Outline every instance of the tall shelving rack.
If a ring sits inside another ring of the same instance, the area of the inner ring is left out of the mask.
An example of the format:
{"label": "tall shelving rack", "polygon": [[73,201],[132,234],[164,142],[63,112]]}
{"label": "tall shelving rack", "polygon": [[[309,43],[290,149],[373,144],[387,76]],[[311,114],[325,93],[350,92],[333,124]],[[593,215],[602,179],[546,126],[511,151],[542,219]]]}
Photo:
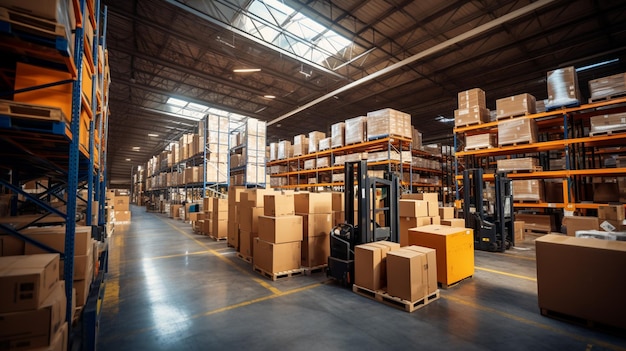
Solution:
{"label": "tall shelving rack", "polygon": [[[563,197],[561,202],[515,202],[513,207],[518,208],[581,210],[597,209],[602,204],[589,201],[582,202],[578,200],[582,193],[582,185],[594,177],[605,177],[626,176],[626,167],[610,168],[596,168],[592,160],[599,153],[606,153],[608,148],[623,146],[626,141],[626,132],[610,132],[603,135],[588,136],[584,134],[584,129],[589,126],[590,118],[594,116],[626,112],[626,98],[618,98],[579,106],[534,114],[521,117],[536,120],[541,142],[474,150],[456,151],[456,158],[457,200],[460,200],[458,190],[462,177],[459,173],[459,164],[462,160],[466,167],[482,167],[492,162],[493,158],[497,156],[522,157],[529,156],[537,156],[544,161],[543,170],[529,173],[509,173],[508,177],[514,179],[563,179]],[[455,149],[459,148],[461,144],[460,134],[469,135],[479,133],[496,133],[500,121],[479,124],[454,129]],[[545,160],[549,160],[546,154],[551,151],[560,151],[565,159],[565,169],[551,170]],[[484,174],[484,181],[493,180],[493,174]],[[622,151],[609,149],[609,153],[625,153]]]}
{"label": "tall shelving rack", "polygon": [[[86,203],[85,225],[92,226],[92,232],[97,239],[104,240],[105,245],[99,258],[99,272],[91,287],[89,296],[83,310],[82,339],[84,349],[95,349],[96,325],[99,314],[98,301],[103,295],[103,281],[107,266],[107,247],[103,235],[105,220],[106,158],[108,127],[108,85],[110,74],[105,66],[107,8],[100,13],[100,0],[71,0],[68,5],[74,14],[68,23],[75,19],[75,27],[64,33],[47,31],[44,26],[52,24],[57,28],[67,28],[52,21],[30,16],[30,23],[22,22],[23,15],[5,8],[8,17],[0,21],[1,40],[0,53],[8,58],[5,62],[27,62],[55,70],[71,78],[58,81],[40,83],[26,87],[14,87],[9,91],[0,92],[0,98],[10,99],[16,95],[71,84],[71,115],[67,116],[60,108],[2,100],[0,111],[0,154],[7,172],[0,178],[0,185],[11,194],[10,213],[17,224],[0,223],[0,231],[50,252],[59,253],[64,261],[64,276],[67,301],[67,319],[71,334],[72,318],[72,295],[74,271],[74,248],[78,199]],[[24,228],[50,222],[65,224],[64,254],[20,233]],[[49,182],[44,192],[34,195],[22,189],[21,185],[31,180],[48,177]],[[19,206],[18,196],[45,212],[32,216],[15,217],[24,206]],[[86,185],[87,199],[81,198],[78,194],[80,184]],[[51,203],[54,199],[64,204],[65,212]],[[85,29],[88,20],[95,32],[86,34]],[[99,214],[97,223],[91,223],[95,212]],[[83,96],[84,90],[91,91],[91,96]],[[71,38],[70,32],[74,32],[73,53]],[[60,219],[51,221],[45,219],[55,216]],[[88,36],[95,38],[88,46]],[[92,208],[93,200],[97,201],[98,207]]]}

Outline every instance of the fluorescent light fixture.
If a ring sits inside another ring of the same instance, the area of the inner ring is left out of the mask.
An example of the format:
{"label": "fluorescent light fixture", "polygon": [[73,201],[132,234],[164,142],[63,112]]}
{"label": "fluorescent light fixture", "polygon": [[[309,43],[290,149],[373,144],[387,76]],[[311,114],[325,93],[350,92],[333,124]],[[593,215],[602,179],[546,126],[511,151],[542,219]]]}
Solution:
{"label": "fluorescent light fixture", "polygon": [[124,159],[127,161],[131,161],[131,159],[129,158]]}
{"label": "fluorescent light fixture", "polygon": [[454,122],[454,118],[447,118],[442,115],[438,115],[440,116],[435,117],[435,121],[436,120],[442,123],[452,123]]}
{"label": "fluorescent light fixture", "polygon": [[259,68],[241,68],[239,69],[233,69],[233,72],[236,73],[245,73],[258,72],[262,70]]}
{"label": "fluorescent light fixture", "polygon": [[140,147],[136,146],[138,147],[132,147],[132,150],[137,151],[141,150],[140,149]]}
{"label": "fluorescent light fixture", "polygon": [[619,58],[615,58],[617,59],[613,59],[597,63],[585,66],[578,68],[576,68],[576,72],[579,72],[595,68],[613,63],[619,62]]}
{"label": "fluorescent light fixture", "polygon": [[274,95],[264,95],[264,98],[270,99],[274,99],[277,97]]}
{"label": "fluorescent light fixture", "polygon": [[158,137],[159,135],[160,134],[150,133],[147,135],[150,137]]}
{"label": "fluorescent light fixture", "polygon": [[179,107],[185,107],[188,103],[187,101],[171,97],[167,100],[167,102],[165,103]]}

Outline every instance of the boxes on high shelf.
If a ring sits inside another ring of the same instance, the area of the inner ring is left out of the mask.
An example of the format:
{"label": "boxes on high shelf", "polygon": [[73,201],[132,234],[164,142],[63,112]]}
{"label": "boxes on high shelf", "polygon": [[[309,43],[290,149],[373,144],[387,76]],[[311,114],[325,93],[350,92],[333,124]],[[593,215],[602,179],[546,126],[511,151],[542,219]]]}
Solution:
{"label": "boxes on high shelf", "polygon": [[309,149],[308,138],[306,142],[307,143],[299,144],[295,144],[292,146],[293,150],[293,156],[300,156],[305,155],[309,153]]}
{"label": "boxes on high shelf", "polygon": [[288,271],[300,268],[301,258],[301,241],[290,242],[277,244],[265,241],[258,238],[254,238],[253,258],[254,266],[268,273],[276,273]]}
{"label": "boxes on high shelf", "polygon": [[578,84],[577,73],[574,66],[566,67],[547,72],[547,78],[548,100],[545,106],[547,110],[549,110],[565,106],[569,106],[578,105],[580,102],[580,94]]}
{"label": "boxes on high shelf", "polygon": [[56,284],[59,280],[59,274],[60,262],[58,254],[38,254],[36,255],[12,256],[0,257],[0,286],[4,287],[0,291],[0,313],[37,309],[52,292]]}
{"label": "boxes on high shelf", "polygon": [[318,151],[322,151],[327,150],[331,148],[331,138],[329,137],[325,137],[327,138],[320,139],[318,145]]}
{"label": "boxes on high shelf", "polygon": [[[269,158],[268,156],[269,161],[273,161],[278,160],[278,143],[273,142],[269,144]],[[231,157],[231,167],[233,167],[232,158],[232,154]]]}
{"label": "boxes on high shelf", "polygon": [[489,122],[490,114],[488,109],[484,107],[471,107],[473,108],[460,109],[454,110],[455,122],[455,127],[460,127],[469,125],[485,123]]}
{"label": "boxes on high shelf", "polygon": [[497,168],[497,172],[525,171],[533,171],[537,169],[539,165],[537,158],[531,157],[525,157],[523,158],[501,159],[496,161]]}
{"label": "boxes on high shelf", "polygon": [[613,114],[609,114],[605,115],[594,116],[590,118],[590,135],[600,134],[607,133],[613,131],[622,131],[626,130],[626,113],[617,113]]}
{"label": "boxes on high shelf", "polygon": [[482,134],[468,135],[465,136],[465,144],[464,151],[471,150],[490,148],[496,147],[497,143],[495,134],[487,133]]}
{"label": "boxes on high shelf", "polygon": [[388,253],[386,261],[388,274],[387,279],[387,293],[392,296],[411,302],[417,301],[436,291],[437,287],[436,277],[437,273],[435,250],[429,248],[414,246],[409,246]]}
{"label": "boxes on high shelf", "polygon": [[332,213],[332,193],[328,192],[322,193],[305,193],[295,194],[295,213],[299,214],[322,213]]}
{"label": "boxes on high shelf", "polygon": [[345,120],[345,145],[348,145],[363,142],[367,140],[367,117],[363,116],[353,118]]}
{"label": "boxes on high shelf", "polygon": [[478,88],[469,89],[469,90],[458,92],[458,109],[467,109],[475,107],[486,107],[486,98],[485,93],[482,89]]}
{"label": "boxes on high shelf", "polygon": [[57,281],[54,285],[49,295],[37,308],[23,311],[6,313],[0,313],[0,341],[8,350],[15,349],[20,349],[43,348],[53,343],[56,334],[65,326],[66,306],[65,281]]}
{"label": "boxes on high shelf", "polygon": [[399,222],[399,239],[401,247],[408,246],[408,241],[409,229],[428,225],[432,224],[430,217],[400,217]]}
{"label": "boxes on high shelf", "polygon": [[544,196],[544,188],[543,179],[529,179],[521,180],[517,179],[512,181],[512,188],[513,198],[518,201],[543,201],[545,197]]}
{"label": "boxes on high shelf", "polygon": [[496,118],[499,119],[508,117],[525,115],[532,114],[536,113],[536,104],[535,97],[529,94],[521,94],[513,96],[499,99],[496,100]]}
{"label": "boxes on high shelf", "polygon": [[309,133],[309,144],[308,149],[310,153],[314,153],[319,151],[319,141],[322,139],[326,138],[326,134],[318,131],[313,131]]}
{"label": "boxes on high shelf", "polygon": [[[609,241],[547,234],[536,240],[537,289],[539,308],[548,312],[559,313],[610,326],[626,329],[626,301],[623,297],[624,292],[623,283],[623,267],[626,267],[626,243],[619,241]],[[589,298],[595,295],[602,298]],[[587,303],[579,303],[583,300]]]}
{"label": "boxes on high shelf", "polygon": [[367,113],[367,137],[369,141],[388,136],[400,136],[408,139],[412,138],[411,115],[406,113],[388,108]]}
{"label": "boxes on high shelf", "polygon": [[341,147],[345,145],[345,122],[341,122],[331,125],[331,143],[330,147],[332,148]]}
{"label": "boxes on high shelf", "polygon": [[626,90],[626,73],[621,73],[619,74],[613,75],[589,81],[589,88],[591,95],[592,100],[605,98],[617,95],[625,94]]}
{"label": "boxes on high shelf", "polygon": [[372,290],[379,290],[386,286],[387,277],[386,260],[388,253],[392,251],[400,248],[398,243],[384,242],[379,242],[369,243],[355,246],[354,259],[355,272],[354,283],[361,287]]}
{"label": "boxes on high shelf", "polygon": [[283,140],[278,143],[277,155],[277,159],[280,160],[287,159],[293,157],[293,148],[290,141],[287,141]]}
{"label": "boxes on high shelf", "polygon": [[417,245],[432,248],[436,250],[437,262],[437,281],[445,285],[450,285],[473,275],[474,273],[474,241],[472,229],[450,227],[439,225],[430,225],[411,229],[409,231],[409,245]]}
{"label": "boxes on high shelf", "polygon": [[537,129],[536,120],[529,118],[522,117],[503,121],[500,121],[498,125],[498,145],[503,146],[516,144],[533,143],[537,142]]}

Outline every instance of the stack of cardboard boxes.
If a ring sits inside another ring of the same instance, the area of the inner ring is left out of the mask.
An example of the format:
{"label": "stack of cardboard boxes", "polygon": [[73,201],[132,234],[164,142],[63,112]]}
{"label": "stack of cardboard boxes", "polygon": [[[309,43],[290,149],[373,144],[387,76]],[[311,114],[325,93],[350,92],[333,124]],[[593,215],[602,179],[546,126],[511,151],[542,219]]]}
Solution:
{"label": "stack of cardboard boxes", "polygon": [[239,238],[239,253],[242,258],[250,262],[252,261],[254,244],[254,238],[258,236],[258,217],[264,214],[264,195],[270,192],[271,190],[256,188],[258,189],[248,189],[240,194],[240,202],[238,206]]}
{"label": "stack of cardboard boxes", "polygon": [[114,191],[110,191],[108,194],[108,198],[111,202],[113,206],[115,222],[116,224],[120,224],[129,223],[131,220],[131,214],[129,206],[130,202],[130,197],[127,195],[119,195]]}
{"label": "stack of cardboard boxes", "polygon": [[428,215],[428,202],[423,200],[407,199],[403,199],[399,200],[399,214],[400,218],[399,229],[399,239],[401,247],[408,246],[408,237],[409,229],[432,224],[432,220]]}
{"label": "stack of cardboard boxes", "polygon": [[15,349],[24,350],[36,349],[55,350],[67,350],[68,340],[68,325],[65,321],[67,304],[64,281],[59,280],[60,270],[59,254],[42,254],[38,255],[14,256],[0,257],[0,344],[3,349],[11,350]]}
{"label": "stack of cardboard boxes", "polygon": [[228,245],[239,251],[239,213],[240,195],[246,188],[239,186],[231,186],[228,191],[228,214],[227,229]]}
{"label": "stack of cardboard boxes", "polygon": [[212,201],[212,208],[209,214],[208,219],[209,220],[205,219],[205,227],[208,227],[209,231],[209,236],[216,240],[226,239],[228,236],[228,205],[229,203],[227,199],[213,198]]}
{"label": "stack of cardboard boxes", "polygon": [[253,249],[253,261],[255,270],[272,276],[286,272],[300,269],[302,238],[302,217],[294,215],[294,194],[277,194],[264,195],[264,202],[263,215],[258,217],[258,237],[254,238]]}
{"label": "stack of cardboard boxes", "polygon": [[308,268],[316,268],[327,264],[327,259],[330,253],[330,232],[333,227],[333,199],[338,197],[332,193],[303,193],[295,195],[295,210],[296,214],[302,217],[303,240],[301,256],[302,258],[302,266]]}
{"label": "stack of cardboard boxes", "polygon": [[345,204],[345,194],[342,192],[333,192],[331,196],[332,196],[332,204],[331,211],[332,209],[333,226],[344,223],[345,221],[345,214],[344,210]]}
{"label": "stack of cardboard boxes", "polygon": [[486,106],[486,101],[485,92],[479,88],[475,88],[466,91],[458,92],[458,109],[454,111],[455,119],[455,126],[458,127],[489,122],[489,118],[490,116],[489,111]]}

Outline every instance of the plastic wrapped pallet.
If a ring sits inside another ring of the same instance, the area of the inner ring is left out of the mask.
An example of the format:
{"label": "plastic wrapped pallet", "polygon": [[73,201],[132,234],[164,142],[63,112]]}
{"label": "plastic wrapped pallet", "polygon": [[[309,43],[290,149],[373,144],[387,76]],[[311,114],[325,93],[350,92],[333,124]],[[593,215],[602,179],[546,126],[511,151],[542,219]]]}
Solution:
{"label": "plastic wrapped pallet", "polygon": [[497,172],[523,171],[535,171],[538,167],[538,159],[531,157],[525,157],[523,158],[519,158],[505,159],[497,160]]}
{"label": "plastic wrapped pallet", "polygon": [[626,113],[621,113],[617,114],[610,114],[606,115],[594,116],[590,118],[590,135],[593,136],[597,134],[605,134],[616,131],[626,131]]}
{"label": "plastic wrapped pallet", "polygon": [[284,173],[288,171],[288,167],[284,165],[275,165],[267,167],[269,168],[270,175],[271,174],[277,174]]}
{"label": "plastic wrapped pallet", "polygon": [[319,151],[319,141],[322,139],[326,138],[326,134],[318,131],[314,131],[309,133],[309,153],[314,153]]}
{"label": "plastic wrapped pallet", "polygon": [[340,123],[336,123],[331,126],[331,148],[335,148],[344,146],[345,144],[345,122],[338,122]]}
{"label": "plastic wrapped pallet", "polygon": [[332,176],[332,182],[344,182],[345,180],[345,174],[343,173],[333,173]]}
{"label": "plastic wrapped pallet", "polygon": [[327,150],[331,148],[331,139],[332,138],[328,137],[319,140],[318,151],[322,151]]}
{"label": "plastic wrapped pallet", "polygon": [[278,144],[277,159],[282,160],[293,157],[293,149],[290,141],[280,141]]}
{"label": "plastic wrapped pallet", "polygon": [[580,104],[580,95],[576,70],[573,66],[563,68],[554,70],[547,73],[547,78],[548,100],[545,106],[547,110],[550,110],[566,106],[574,106]]}
{"label": "plastic wrapped pallet", "polygon": [[344,165],[345,161],[345,156],[341,155],[337,155],[335,156],[334,157],[334,165]]}
{"label": "plastic wrapped pallet", "polygon": [[530,179],[526,180],[512,180],[513,196],[514,201],[544,201],[544,185],[542,179]]}
{"label": "plastic wrapped pallet", "polygon": [[367,140],[367,117],[363,116],[352,118],[345,121],[345,144],[348,145],[363,142]]}
{"label": "plastic wrapped pallet", "polygon": [[330,157],[328,156],[324,157],[319,157],[316,162],[316,168],[324,168],[329,167],[331,166],[330,161]]}
{"label": "plastic wrapped pallet", "polygon": [[454,110],[455,122],[455,126],[458,127],[477,124],[487,123],[490,119],[490,111],[484,107],[476,106],[474,107]]}
{"label": "plastic wrapped pallet", "polygon": [[[266,122],[253,118],[248,118],[245,122],[246,126],[245,130],[248,135],[252,135],[265,137],[266,135]],[[225,119],[228,121],[228,118]]]}
{"label": "plastic wrapped pallet", "polygon": [[464,149],[465,151],[470,150],[483,149],[488,148],[492,148],[496,146],[496,135],[489,133],[482,133],[484,134],[468,135],[465,138],[465,143],[466,145]]}
{"label": "plastic wrapped pallet", "polygon": [[621,95],[626,93],[626,73],[622,73],[610,76],[592,80],[589,81],[589,87],[591,95],[591,100],[601,99],[617,95]]}
{"label": "plastic wrapped pallet", "polygon": [[316,159],[309,159],[304,161],[304,169],[308,170],[317,168],[316,167]]}
{"label": "plastic wrapped pallet", "polygon": [[475,88],[464,91],[458,93],[458,109],[469,109],[475,107],[481,107],[486,108],[486,100],[485,93],[482,89],[478,88]]}
{"label": "plastic wrapped pallet", "polygon": [[296,144],[292,145],[293,151],[293,156],[300,156],[308,154],[308,148],[309,146],[308,141],[307,139],[307,143],[301,144]]}
{"label": "plastic wrapped pallet", "polygon": [[273,143],[275,142],[271,143],[270,144],[269,146],[270,150],[269,161],[274,161],[278,159],[278,143]]}
{"label": "plastic wrapped pallet", "polygon": [[514,116],[518,116],[532,114],[536,113],[536,102],[535,97],[529,94],[521,94],[513,96],[496,100],[496,119],[499,119]]}
{"label": "plastic wrapped pallet", "polygon": [[306,136],[301,134],[301,135],[294,136],[294,145],[300,145],[307,144],[308,146],[308,140],[309,140]]}
{"label": "plastic wrapped pallet", "polygon": [[505,121],[501,121],[498,126],[498,145],[500,146],[524,143],[535,143],[537,140],[537,127],[535,119],[525,118],[515,118]]}
{"label": "plastic wrapped pallet", "polygon": [[389,136],[397,136],[404,137],[409,139],[412,138],[411,119],[410,114],[388,108],[367,113],[367,136],[368,140],[373,140]]}

